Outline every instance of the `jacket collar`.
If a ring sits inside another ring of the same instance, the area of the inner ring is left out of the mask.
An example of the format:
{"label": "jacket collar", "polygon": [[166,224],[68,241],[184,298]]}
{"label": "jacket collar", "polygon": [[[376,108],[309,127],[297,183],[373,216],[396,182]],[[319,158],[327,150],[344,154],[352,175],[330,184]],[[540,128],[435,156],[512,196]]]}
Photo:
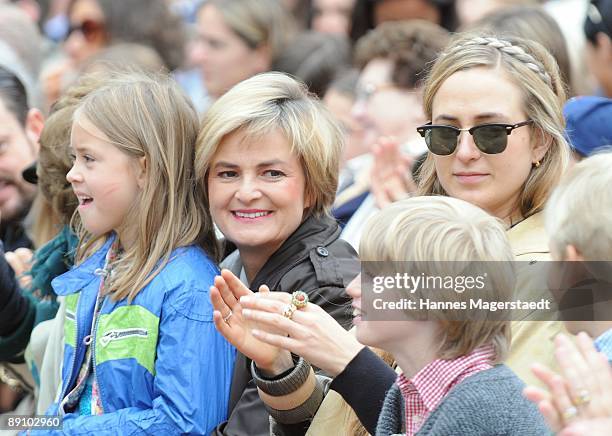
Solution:
{"label": "jacket collar", "polygon": [[535,253],[549,253],[548,239],[544,229],[543,212],[538,212],[519,223],[507,231],[508,236],[514,255],[519,256]]}
{"label": "jacket collar", "polygon": [[94,280],[98,278],[95,274],[96,269],[104,266],[105,255],[116,237],[113,233],[105,242],[101,248],[96,251],[82,263],[71,270],[55,278],[52,282],[53,289],[57,295],[69,295],[77,292]]}
{"label": "jacket collar", "polygon": [[310,216],[300,225],[268,260],[259,272],[251,284],[251,289],[258,289],[260,285],[266,283],[272,288],[277,286],[283,275],[297,263],[309,256],[310,251],[318,246],[324,246],[328,245],[339,237],[340,229],[337,223],[333,218],[326,216],[318,218],[319,217]]}

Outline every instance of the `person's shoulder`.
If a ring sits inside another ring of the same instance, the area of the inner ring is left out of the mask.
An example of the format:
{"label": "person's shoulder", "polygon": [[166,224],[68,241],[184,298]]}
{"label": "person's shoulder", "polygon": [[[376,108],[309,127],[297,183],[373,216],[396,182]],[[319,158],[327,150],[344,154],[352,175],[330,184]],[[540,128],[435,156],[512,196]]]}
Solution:
{"label": "person's shoulder", "polygon": [[327,247],[336,258],[347,259],[353,261],[358,260],[358,255],[356,251],[352,245],[347,241],[339,237],[332,241]]}
{"label": "person's shoulder", "polygon": [[[342,287],[347,285],[346,279],[351,280],[358,272],[360,267],[358,254],[352,246],[346,241],[340,238],[339,228],[337,223],[333,218],[326,217],[320,221],[326,224],[331,231],[326,232],[326,237],[314,244],[310,245],[308,260],[317,276],[319,283],[323,285],[327,284],[332,285],[337,282],[338,278],[342,277],[344,282],[337,284]],[[329,275],[333,272],[333,278]]]}
{"label": "person's shoulder", "polygon": [[191,244],[190,246],[182,247],[173,250],[166,264],[160,272],[160,275],[164,278],[166,282],[179,281],[184,281],[190,279],[196,279],[200,281],[214,278],[219,272],[218,267],[208,254],[200,247]]}
{"label": "person's shoulder", "polygon": [[510,368],[503,364],[499,364],[490,369],[481,371],[466,378],[456,385],[448,394],[448,399],[452,400],[457,397],[463,397],[461,401],[463,401],[475,408],[481,407],[484,402],[490,402],[496,405],[500,404],[500,396],[512,400],[517,393],[520,397],[518,401],[522,403],[524,399],[520,394],[525,384],[521,380]]}
{"label": "person's shoulder", "polygon": [[168,307],[188,318],[201,321],[212,321],[212,306],[209,299],[209,288],[213,283],[215,275],[220,274],[217,266],[201,247],[194,246],[180,247],[173,251],[168,262],[153,280],[150,285],[163,294],[163,305]]}
{"label": "person's shoulder", "polygon": [[305,253],[300,261],[293,264],[282,277],[280,285],[282,289],[295,289],[310,290],[335,288],[343,290],[349,284],[351,280],[359,274],[360,268],[359,258],[351,246],[343,240],[336,240],[329,245],[321,244],[312,247]]}
{"label": "person's shoulder", "polygon": [[[523,382],[506,365],[498,365],[490,369],[479,372],[465,379],[454,387],[432,415],[433,428],[443,429],[448,425],[463,425],[475,434],[486,434],[493,429],[499,430],[504,434],[514,435],[525,434],[520,432],[526,430],[535,435],[548,434],[547,428],[540,414],[535,406],[522,396]],[[433,434],[442,434],[433,430]]]}

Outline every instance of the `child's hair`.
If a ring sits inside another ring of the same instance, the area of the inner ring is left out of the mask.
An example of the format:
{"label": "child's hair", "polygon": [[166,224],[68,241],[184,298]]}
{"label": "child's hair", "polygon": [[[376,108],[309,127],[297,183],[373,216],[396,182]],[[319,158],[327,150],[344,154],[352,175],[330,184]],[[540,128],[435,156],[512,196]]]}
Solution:
{"label": "child's hair", "polygon": [[546,227],[550,240],[551,249],[560,256],[564,255],[566,247],[571,244],[588,261],[612,261],[612,191],[610,187],[612,183],[612,150],[607,152],[593,155],[577,164],[568,172],[554,191],[547,205],[545,216]]}
{"label": "child's hair", "polygon": [[[359,250],[361,260],[367,262],[382,262],[386,265],[409,269],[411,275],[441,276],[454,275],[472,261],[477,263],[480,273],[486,274],[487,294],[484,298],[491,301],[509,301],[513,294],[514,280],[512,264],[514,257],[501,221],[474,205],[458,199],[439,196],[423,196],[403,200],[392,204],[370,219],[364,231]],[[497,318],[493,320],[471,315],[470,309],[461,311],[462,320],[453,320],[443,311],[410,310],[410,318],[424,319],[425,315],[441,324],[441,336],[439,344],[439,357],[446,359],[452,359],[469,353],[482,345],[494,344],[497,361],[502,361],[510,342],[510,322]],[[474,294],[469,292],[444,292],[450,301],[466,301]],[[418,300],[427,298],[426,290],[418,289],[412,295]],[[364,270],[368,270],[368,265],[364,263]]]}
{"label": "child's hair", "polygon": [[[131,302],[138,292],[152,280],[168,261],[174,248],[195,244],[202,246],[213,259],[217,261],[218,249],[212,219],[204,206],[207,202],[206,195],[195,182],[194,167],[195,145],[198,129],[198,119],[192,104],[170,77],[132,72],[117,74],[104,86],[86,96],[76,110],[74,118],[76,123],[83,116],[108,138],[109,142],[130,157],[146,159],[146,181],[137,201],[128,213],[125,221],[134,226],[137,241],[123,253],[113,265],[114,272],[108,288],[115,300],[126,298]],[[81,242],[77,255],[77,263],[83,262],[109,235],[93,236],[81,227],[77,229]]]}

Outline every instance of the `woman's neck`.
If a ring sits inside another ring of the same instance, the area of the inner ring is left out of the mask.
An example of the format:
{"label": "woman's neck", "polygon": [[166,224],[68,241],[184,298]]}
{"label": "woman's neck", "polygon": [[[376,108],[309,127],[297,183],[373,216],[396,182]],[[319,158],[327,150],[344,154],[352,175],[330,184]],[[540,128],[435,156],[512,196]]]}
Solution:
{"label": "woman's neck", "polygon": [[239,253],[242,265],[245,271],[248,282],[252,283],[259,272],[269,259],[276,249],[272,250],[267,250],[259,248],[257,249],[239,248]]}
{"label": "woman's neck", "polygon": [[506,224],[506,229],[509,230],[525,220],[528,217],[524,217],[520,212],[519,214],[511,216],[508,220],[503,220]]}
{"label": "woman's neck", "polygon": [[519,207],[514,207],[510,208],[501,208],[497,210],[491,211],[487,210],[488,213],[502,220],[505,224],[506,230],[508,230],[517,224],[525,219],[521,212]]}

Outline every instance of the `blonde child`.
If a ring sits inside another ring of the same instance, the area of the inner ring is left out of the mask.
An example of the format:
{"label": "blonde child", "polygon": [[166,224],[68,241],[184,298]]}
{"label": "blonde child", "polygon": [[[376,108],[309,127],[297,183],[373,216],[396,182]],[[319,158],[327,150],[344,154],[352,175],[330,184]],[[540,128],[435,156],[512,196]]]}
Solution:
{"label": "blonde child", "polygon": [[[555,339],[555,356],[559,364],[560,371],[556,372],[538,362],[531,367],[534,373],[545,384],[546,390],[530,385],[524,392],[527,398],[537,404],[552,431],[565,435],[609,435],[612,424],[612,374],[609,369],[612,364],[612,306],[610,302],[610,262],[612,258],[612,230],[610,226],[612,215],[612,193],[609,188],[612,181],[612,153],[608,151],[591,156],[575,165],[565,176],[552,194],[546,209],[546,228],[554,261],[563,261],[563,274],[581,282],[583,276],[589,279],[589,297],[578,300],[582,303],[592,297],[591,318],[573,317],[571,313],[562,313],[566,327],[570,333],[578,335],[575,341],[566,336],[560,335]],[[573,277],[568,272],[570,268],[579,272]],[[577,288],[568,291],[574,293],[582,291]]]}
{"label": "blonde child", "polygon": [[217,271],[213,260],[217,256],[212,220],[203,206],[205,194],[193,182],[194,146],[198,128],[197,116],[191,104],[170,79],[128,72],[118,76],[84,98],[75,112],[71,136],[71,148],[74,164],[67,177],[79,201],[78,212],[81,224],[78,229],[80,239],[75,268],[54,280],[53,287],[57,294],[66,296],[65,339],[61,389],[57,400],[47,412],[63,416],[62,434],[153,434],[206,433],[226,417],[234,350],[215,330],[208,290]]}

